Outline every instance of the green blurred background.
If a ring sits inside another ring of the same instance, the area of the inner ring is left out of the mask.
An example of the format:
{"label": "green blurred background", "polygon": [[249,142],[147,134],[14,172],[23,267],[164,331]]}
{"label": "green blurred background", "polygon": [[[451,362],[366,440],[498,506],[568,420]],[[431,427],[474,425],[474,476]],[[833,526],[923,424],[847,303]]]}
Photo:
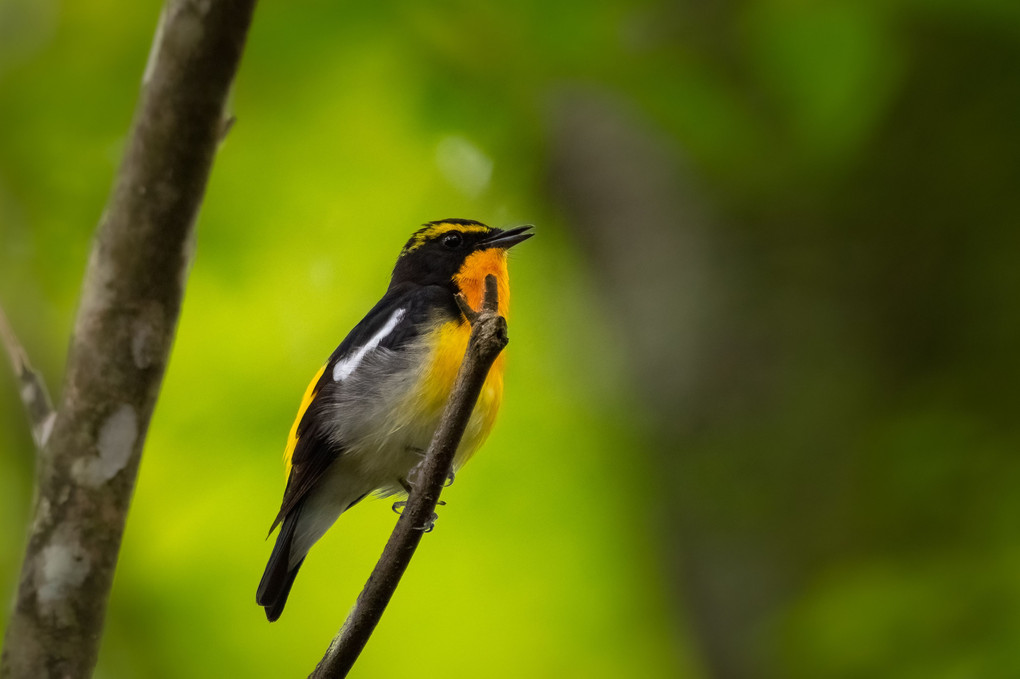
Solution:
{"label": "green blurred background", "polygon": [[[262,2],[231,102],[237,120],[216,161],[198,227],[198,248],[165,385],[152,422],[109,610],[97,677],[303,677],[314,666],[359,591],[395,520],[387,501],[364,502],[343,518],[310,556],[280,622],[268,625],[253,595],[271,546],[263,540],[283,490],[282,447],[304,385],[342,336],[381,295],[400,245],[421,222],[454,215],[502,226],[534,222],[539,236],[513,252],[514,308],[504,410],[491,440],[460,476],[355,672],[355,676],[800,678],[831,677],[1020,677],[1020,4],[1013,0],[686,0],[675,3],[565,0],[557,3]],[[159,9],[158,2],[0,0],[0,298],[35,363],[57,392],[88,248],[119,160]],[[0,370],[0,601],[13,600],[31,501],[32,445],[9,370]]]}

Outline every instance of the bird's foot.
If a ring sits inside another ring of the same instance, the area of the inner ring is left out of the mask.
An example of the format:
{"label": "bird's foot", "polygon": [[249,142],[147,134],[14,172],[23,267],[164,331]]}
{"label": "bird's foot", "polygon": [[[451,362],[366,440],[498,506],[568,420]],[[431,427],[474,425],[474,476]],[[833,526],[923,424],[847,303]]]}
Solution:
{"label": "bird's foot", "polygon": [[426,521],[425,525],[417,528],[417,529],[422,531],[424,533],[429,533],[433,531],[435,524],[438,519],[438,513],[433,512],[430,519]]}
{"label": "bird's foot", "polygon": [[[393,503],[391,507],[393,512],[401,516],[403,510],[408,503],[408,500],[401,500]],[[447,503],[443,500],[438,500],[435,506],[445,506]],[[412,490],[409,485],[404,488],[409,495]],[[432,524],[439,517],[433,512]]]}
{"label": "bird's foot", "polygon": [[[412,469],[406,478],[402,478],[398,479],[398,483],[406,493],[410,494],[411,489],[421,470],[420,469],[421,465],[419,464]],[[443,484],[443,488],[451,486],[455,480],[455,472],[451,470]]]}

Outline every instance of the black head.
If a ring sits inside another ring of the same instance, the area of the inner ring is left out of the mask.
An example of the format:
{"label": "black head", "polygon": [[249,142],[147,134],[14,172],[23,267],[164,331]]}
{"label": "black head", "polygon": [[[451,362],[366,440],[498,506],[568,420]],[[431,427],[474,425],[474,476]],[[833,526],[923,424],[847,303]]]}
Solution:
{"label": "black head", "polygon": [[476,221],[461,219],[446,219],[428,223],[413,234],[401,252],[392,274],[391,287],[408,281],[424,285],[449,285],[470,254],[479,251],[493,248],[506,249],[532,236],[530,225],[507,230],[490,227]]}

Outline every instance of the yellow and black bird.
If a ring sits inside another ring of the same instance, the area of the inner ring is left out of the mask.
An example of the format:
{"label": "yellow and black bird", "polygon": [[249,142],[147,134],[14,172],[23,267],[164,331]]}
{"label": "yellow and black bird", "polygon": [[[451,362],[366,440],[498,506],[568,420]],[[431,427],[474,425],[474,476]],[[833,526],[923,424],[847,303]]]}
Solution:
{"label": "yellow and black bird", "polygon": [[[474,309],[480,309],[486,275],[496,275],[500,313],[506,317],[510,300],[506,250],[532,236],[529,225],[502,231],[472,220],[448,219],[429,223],[413,234],[399,255],[386,293],[340,344],[309,384],[291,430],[285,453],[288,477],[281,507],[270,531],[283,523],[255,597],[270,622],[280,617],[297,572],[310,548],[345,511],[372,492],[388,495],[407,491],[409,473],[421,461],[435,431],[458,372],[471,330],[454,297],[460,292]],[[454,460],[455,471],[482,444],[492,427],[503,396],[503,359],[501,355],[491,368]]]}

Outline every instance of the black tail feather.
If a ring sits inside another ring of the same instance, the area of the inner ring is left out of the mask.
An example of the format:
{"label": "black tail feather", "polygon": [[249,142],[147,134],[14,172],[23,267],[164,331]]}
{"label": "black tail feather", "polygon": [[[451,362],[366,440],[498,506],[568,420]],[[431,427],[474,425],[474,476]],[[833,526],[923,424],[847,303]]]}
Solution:
{"label": "black tail feather", "polygon": [[292,570],[287,573],[282,587],[272,602],[263,603],[268,622],[275,622],[281,615],[290,592],[293,583],[300,568],[304,560],[303,558]]}
{"label": "black tail feather", "polygon": [[299,561],[292,569],[288,568],[294,535],[300,508],[299,506],[287,514],[257,590],[256,599],[257,604],[263,606],[268,620],[272,622],[279,618],[285,605],[295,578],[304,560]]}

